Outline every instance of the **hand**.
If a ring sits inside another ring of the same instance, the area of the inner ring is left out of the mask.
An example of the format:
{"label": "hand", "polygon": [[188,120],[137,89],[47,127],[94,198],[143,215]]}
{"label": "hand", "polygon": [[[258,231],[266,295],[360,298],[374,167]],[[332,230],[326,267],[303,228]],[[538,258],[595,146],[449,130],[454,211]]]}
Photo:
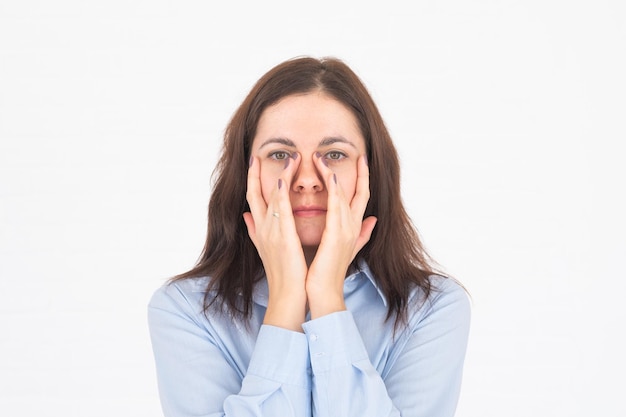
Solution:
{"label": "hand", "polygon": [[289,194],[292,180],[302,158],[296,153],[294,159],[288,157],[285,168],[279,178],[267,204],[262,196],[260,177],[260,163],[255,157],[251,158],[251,164],[248,173],[246,197],[251,211],[243,214],[249,235],[256,248],[263,263],[268,282],[269,292],[269,302],[263,323],[298,331],[302,331],[301,325],[305,320],[306,302],[305,281],[307,273],[307,267],[301,243],[296,230]]}
{"label": "hand", "polygon": [[363,219],[370,195],[369,188],[369,170],[364,155],[357,161],[357,178],[355,195],[349,203],[346,198],[335,174],[317,157],[315,163],[324,180],[328,195],[326,225],[315,257],[310,266],[306,280],[306,291],[312,319],[334,312],[345,310],[345,304],[343,296],[343,287],[347,270],[357,254],[369,240],[377,221],[376,217],[371,216]]}

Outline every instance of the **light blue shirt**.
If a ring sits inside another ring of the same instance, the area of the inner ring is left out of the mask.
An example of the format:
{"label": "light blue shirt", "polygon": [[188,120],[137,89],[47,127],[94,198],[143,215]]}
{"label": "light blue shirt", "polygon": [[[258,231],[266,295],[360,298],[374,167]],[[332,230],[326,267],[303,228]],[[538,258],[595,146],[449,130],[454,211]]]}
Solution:
{"label": "light blue shirt", "polygon": [[304,322],[302,333],[262,324],[268,300],[267,282],[263,280],[255,287],[253,309],[250,322],[234,320],[227,315],[212,311],[207,319],[202,310],[207,278],[187,279],[163,286],[154,293],[147,310],[162,408],[166,417],[199,416],[331,417],[377,417],[381,416],[450,417],[454,415],[459,395],[470,322],[470,302],[464,289],[452,279],[435,276],[431,277],[435,289],[425,303],[418,288],[411,294],[408,326],[401,327],[394,333],[393,319],[385,321],[387,310],[385,298],[378,288],[367,265],[361,262],[360,270],[346,277],[344,288],[346,310]]}

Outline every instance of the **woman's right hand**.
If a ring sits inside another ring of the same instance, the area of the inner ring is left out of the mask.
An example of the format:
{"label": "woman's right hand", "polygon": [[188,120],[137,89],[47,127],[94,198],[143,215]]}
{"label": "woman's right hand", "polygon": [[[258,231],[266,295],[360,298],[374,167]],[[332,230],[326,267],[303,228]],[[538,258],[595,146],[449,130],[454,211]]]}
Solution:
{"label": "woman's right hand", "polygon": [[289,192],[292,180],[301,160],[298,154],[294,153],[293,157],[286,159],[286,164],[266,204],[262,191],[260,177],[260,161],[255,157],[251,158],[248,172],[246,197],[251,211],[242,214],[250,237],[256,247],[263,264],[268,281],[269,300],[263,323],[302,332],[302,324],[305,320],[307,297],[305,287],[307,267],[301,243],[297,233],[290,200]]}

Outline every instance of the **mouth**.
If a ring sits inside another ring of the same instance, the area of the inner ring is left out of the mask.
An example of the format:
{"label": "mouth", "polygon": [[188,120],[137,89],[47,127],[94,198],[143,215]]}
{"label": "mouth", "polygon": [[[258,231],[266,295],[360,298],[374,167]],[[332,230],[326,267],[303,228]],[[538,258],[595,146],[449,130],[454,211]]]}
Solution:
{"label": "mouth", "polygon": [[296,217],[312,217],[324,215],[326,214],[326,209],[322,207],[318,206],[300,206],[293,209],[293,215]]}

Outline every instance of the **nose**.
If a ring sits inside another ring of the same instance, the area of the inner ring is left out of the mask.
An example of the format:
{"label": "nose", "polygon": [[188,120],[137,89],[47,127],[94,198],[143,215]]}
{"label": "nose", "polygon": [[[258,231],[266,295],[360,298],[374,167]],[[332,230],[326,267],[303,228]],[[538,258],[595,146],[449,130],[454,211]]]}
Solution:
{"label": "nose", "polygon": [[315,165],[312,158],[303,158],[295,174],[292,184],[293,191],[302,193],[311,191],[316,192],[322,191],[324,188],[324,184],[322,178]]}

